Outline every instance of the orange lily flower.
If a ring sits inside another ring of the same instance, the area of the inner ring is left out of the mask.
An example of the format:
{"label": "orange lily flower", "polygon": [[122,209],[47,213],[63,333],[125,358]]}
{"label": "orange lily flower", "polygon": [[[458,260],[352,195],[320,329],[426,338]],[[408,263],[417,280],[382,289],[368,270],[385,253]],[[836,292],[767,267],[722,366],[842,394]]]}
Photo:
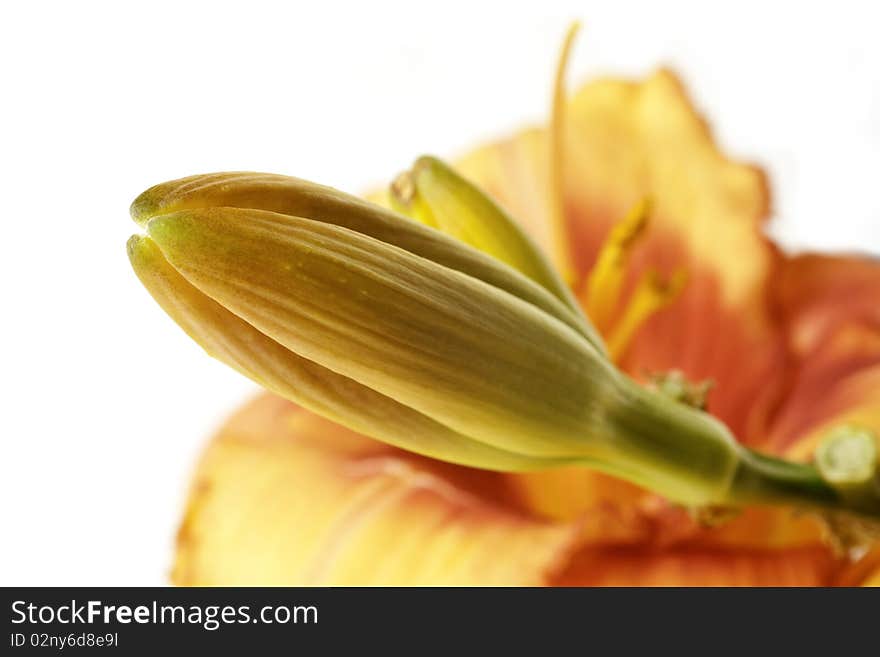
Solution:
{"label": "orange lily flower", "polygon": [[[866,258],[784,254],[762,232],[771,204],[763,172],[723,156],[673,73],[660,71],[642,82],[600,80],[584,86],[565,102],[558,97],[550,127],[530,129],[466,155],[455,168],[508,211],[555,261],[620,369],[646,385],[674,386],[688,403],[704,406],[746,446],[807,463],[827,431],[848,424],[880,432],[880,326],[880,265]],[[268,392],[239,409],[215,437],[199,465],[179,536],[173,581],[183,585],[844,585],[880,584],[880,552],[840,549],[849,536],[820,517],[778,507],[747,507],[736,515],[691,512],[637,486],[578,465],[523,473],[492,472],[431,459],[368,438]]]}

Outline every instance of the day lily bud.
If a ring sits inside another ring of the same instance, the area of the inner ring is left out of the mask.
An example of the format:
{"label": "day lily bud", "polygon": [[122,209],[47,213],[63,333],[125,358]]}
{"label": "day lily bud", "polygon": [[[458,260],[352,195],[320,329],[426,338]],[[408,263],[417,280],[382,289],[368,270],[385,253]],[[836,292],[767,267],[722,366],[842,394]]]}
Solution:
{"label": "day lily bud", "polygon": [[161,215],[147,222],[146,229],[171,265],[197,288],[289,350],[378,391],[466,435],[475,435],[502,449],[516,444],[519,452],[550,458],[574,457],[582,446],[582,427],[596,409],[588,401],[596,397],[610,367],[580,335],[537,307],[479,280],[374,239],[334,225],[271,212],[233,208],[212,208]]}
{"label": "day lily bud", "polygon": [[519,470],[571,463],[585,464],[646,486],[688,506],[748,502],[799,502],[834,506],[839,496],[810,466],[798,466],[750,453],[736,443],[724,426],[709,416],[625,378],[591,341],[586,325],[566,302],[518,271],[446,235],[361,200],[305,181],[261,174],[218,174],[174,181],[148,190],[131,207],[147,236],[132,238],[128,251],[137,274],[166,311],[208,352],[275,392],[351,428],[401,447],[453,462],[503,470]]}

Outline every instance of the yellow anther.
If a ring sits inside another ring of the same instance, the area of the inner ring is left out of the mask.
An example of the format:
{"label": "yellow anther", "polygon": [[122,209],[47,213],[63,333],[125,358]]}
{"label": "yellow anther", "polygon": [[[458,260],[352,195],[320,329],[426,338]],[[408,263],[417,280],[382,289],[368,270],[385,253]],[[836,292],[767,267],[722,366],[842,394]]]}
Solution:
{"label": "yellow anther", "polygon": [[566,93],[565,88],[565,76],[574,40],[580,28],[580,23],[575,21],[569,27],[558,58],[554,84],[554,88],[549,136],[550,142],[548,203],[553,233],[553,259],[564,280],[571,285],[576,284],[576,274],[572,259],[566,218],[564,165]]}
{"label": "yellow anther", "polygon": [[668,280],[662,279],[659,273],[653,270],[645,273],[639,282],[625,310],[608,337],[607,344],[611,358],[615,361],[621,357],[638,329],[654,314],[671,303],[682,291],[687,279],[687,271],[679,268]]}
{"label": "yellow anther", "polygon": [[586,297],[583,299],[587,314],[600,332],[607,332],[620,298],[626,272],[627,256],[646,227],[650,206],[650,200],[646,198],[636,204],[623,219],[614,226],[600,251],[583,292]]}

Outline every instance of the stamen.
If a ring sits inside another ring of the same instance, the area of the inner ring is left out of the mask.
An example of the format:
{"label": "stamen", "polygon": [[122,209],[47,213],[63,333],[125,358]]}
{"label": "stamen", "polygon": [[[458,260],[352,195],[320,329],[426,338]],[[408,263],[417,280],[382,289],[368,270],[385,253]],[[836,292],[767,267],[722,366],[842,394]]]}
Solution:
{"label": "stamen", "polygon": [[652,270],[645,273],[639,282],[636,289],[621,318],[616,324],[607,341],[610,356],[615,362],[619,359],[631,341],[636,332],[648,318],[666,306],[678,296],[686,283],[687,273],[685,269],[679,269],[667,280],[663,280],[658,272]]}
{"label": "stamen", "polygon": [[565,210],[564,152],[565,122],[565,76],[574,40],[580,28],[580,23],[576,21],[569,26],[558,60],[555,77],[550,128],[549,185],[549,194],[548,203],[553,233],[553,259],[563,278],[570,285],[576,285],[576,274],[572,259]]}
{"label": "stamen", "polygon": [[636,204],[623,219],[613,227],[600,251],[596,262],[590,274],[581,296],[587,314],[600,332],[607,333],[620,297],[626,272],[627,255],[645,229],[650,208],[650,201],[646,197]]}

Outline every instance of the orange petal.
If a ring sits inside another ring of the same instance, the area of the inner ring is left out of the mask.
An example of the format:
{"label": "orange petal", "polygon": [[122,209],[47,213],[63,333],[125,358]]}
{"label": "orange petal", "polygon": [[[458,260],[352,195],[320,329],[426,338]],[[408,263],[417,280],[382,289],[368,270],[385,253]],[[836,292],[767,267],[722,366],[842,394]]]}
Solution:
{"label": "orange petal", "polygon": [[739,438],[748,443],[761,428],[764,404],[756,404],[754,380],[761,380],[766,388],[773,389],[779,349],[774,342],[774,328],[764,300],[764,287],[775,264],[776,254],[759,230],[770,205],[764,177],[756,168],[730,161],[716,148],[704,121],[693,108],[679,82],[672,74],[662,71],[640,85],[610,80],[587,86],[572,100],[572,148],[578,154],[570,156],[572,189],[570,205],[579,239],[575,240],[581,262],[592,263],[596,228],[606,216],[621,216],[631,202],[646,196],[652,199],[654,208],[647,234],[632,259],[629,290],[631,295],[646,271],[657,270],[669,275],[684,268],[689,281],[679,297],[642,326],[620,364],[638,378],[647,373],[680,368],[692,381],[710,379],[716,382],[709,400],[709,411],[727,423]]}
{"label": "orange petal", "polygon": [[641,509],[641,502],[649,495],[642,489],[629,483],[584,467],[571,466],[542,471],[509,475],[509,487],[523,507],[540,517],[559,522],[576,522],[581,527],[580,543],[595,545],[631,544],[645,541],[650,537],[653,525],[651,518]]}
{"label": "orange petal", "polygon": [[880,587],[880,546],[877,546],[865,554],[855,562],[844,569],[837,579],[836,584],[840,586],[861,586]]}
{"label": "orange petal", "polygon": [[792,509],[783,507],[751,507],[742,510],[739,514],[715,527],[703,528],[691,538],[689,545],[705,547],[714,547],[756,550],[789,550],[793,548],[816,547],[831,551],[825,543],[825,530],[821,521],[814,515],[804,514]]}
{"label": "orange petal", "polygon": [[501,476],[433,462],[369,440],[271,395],[263,395],[240,411],[213,442],[200,464],[179,538],[173,581],[182,585],[539,585],[564,563],[576,536],[576,527],[539,522],[525,515],[511,503]]}
{"label": "orange petal", "polygon": [[[703,119],[696,113],[676,77],[663,69],[641,83],[607,79],[585,85],[573,97],[568,106],[565,180],[567,213],[575,239],[572,248],[581,276],[591,267],[606,232],[639,199],[651,197],[657,218],[652,220],[658,233],[669,232],[681,240],[688,258],[726,275],[721,282],[724,299],[734,305],[752,295],[756,284],[763,282],[772,256],[756,229],[768,212],[769,199],[763,174],[755,168],[727,160],[717,149]],[[547,247],[551,241],[546,194],[548,171],[547,135],[545,130],[529,130],[505,141],[482,148],[462,159],[458,165],[463,174],[483,187],[528,227],[538,241]]]}
{"label": "orange petal", "polygon": [[737,551],[690,549],[658,551],[627,549],[588,550],[576,555],[569,568],[553,580],[553,584],[571,586],[822,586],[832,583],[836,564],[827,551],[815,548],[778,551],[743,550]]}
{"label": "orange petal", "polygon": [[777,300],[785,323],[790,375],[785,402],[777,414],[768,443],[768,449],[802,459],[809,458],[819,439],[832,427],[839,424],[853,424],[869,428],[880,434],[880,279],[880,263],[869,259],[808,255],[802,255],[786,261],[777,280]]}

